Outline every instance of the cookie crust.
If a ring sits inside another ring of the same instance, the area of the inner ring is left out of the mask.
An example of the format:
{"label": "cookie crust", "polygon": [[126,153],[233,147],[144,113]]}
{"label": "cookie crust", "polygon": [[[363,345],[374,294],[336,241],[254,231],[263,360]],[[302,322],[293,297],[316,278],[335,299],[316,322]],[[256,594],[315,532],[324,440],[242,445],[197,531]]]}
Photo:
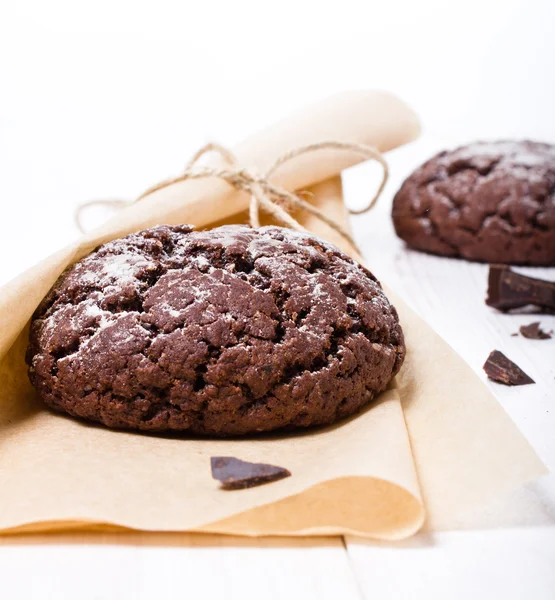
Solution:
{"label": "cookie crust", "polygon": [[276,227],[227,226],[208,231],[194,231],[189,226],[160,226],[107,243],[65,271],[38,308],[32,321],[27,359],[30,379],[45,403],[57,410],[115,428],[162,432],[173,431],[222,436],[329,424],[360,410],[387,386],[402,364],[405,352],[403,335],[394,306],[389,303],[375,277],[336,248],[312,236]]}
{"label": "cookie crust", "polygon": [[531,141],[500,141],[496,142],[480,142],[440,153],[415,170],[403,184],[393,200],[392,218],[397,234],[409,247],[426,252],[476,261],[522,265],[555,265],[555,146]]}

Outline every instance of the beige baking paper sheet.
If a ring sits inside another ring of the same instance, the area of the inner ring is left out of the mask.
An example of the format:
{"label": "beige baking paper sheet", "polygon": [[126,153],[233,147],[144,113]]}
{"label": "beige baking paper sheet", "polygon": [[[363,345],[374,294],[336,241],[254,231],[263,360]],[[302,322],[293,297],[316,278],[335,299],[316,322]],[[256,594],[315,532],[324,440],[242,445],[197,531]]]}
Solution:
{"label": "beige baking paper sheet", "polygon": [[[233,192],[227,185],[213,179],[175,184],[126,209],[103,227],[37,265],[0,290],[0,532],[57,530],[72,527],[116,526],[152,531],[202,531],[246,535],[325,535],[343,532],[384,539],[407,538],[425,523],[430,529],[456,527],[459,520],[487,500],[545,472],[540,460],[477,376],[431,329],[388,290],[389,295],[399,311],[408,346],[407,361],[395,385],[363,413],[335,427],[289,436],[267,436],[238,440],[210,440],[155,436],[112,431],[49,412],[38,402],[27,378],[24,357],[29,319],[35,307],[65,267],[102,242],[157,223],[190,223],[206,227],[217,217],[233,221],[249,202],[247,197]],[[393,96],[378,92],[357,92],[329,99],[255,136],[234,150],[242,163],[264,171],[281,153],[300,145],[332,139],[372,144],[384,152],[415,138],[419,126],[412,112]],[[334,218],[346,222],[339,178],[318,183],[360,160],[356,155],[325,151],[302,157],[277,174],[276,181],[291,190],[312,186],[313,201]],[[231,455],[247,460],[275,463],[291,469],[292,477],[264,486],[236,492],[221,491],[210,476],[209,457],[215,455]],[[298,215],[307,228],[352,252],[334,232],[310,215]]]}

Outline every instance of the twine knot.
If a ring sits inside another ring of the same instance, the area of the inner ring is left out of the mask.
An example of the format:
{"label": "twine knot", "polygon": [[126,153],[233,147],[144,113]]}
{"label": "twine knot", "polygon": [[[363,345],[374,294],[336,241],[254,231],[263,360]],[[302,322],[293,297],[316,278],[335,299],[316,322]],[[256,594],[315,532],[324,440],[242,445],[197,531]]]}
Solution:
{"label": "twine knot", "polygon": [[[286,153],[277,160],[266,173],[259,174],[249,169],[238,167],[236,158],[229,150],[219,144],[211,143],[204,146],[192,157],[181,175],[161,182],[151,187],[138,197],[135,201],[139,201],[153,193],[170,185],[190,179],[199,179],[209,177],[220,178],[236,189],[250,194],[249,220],[252,227],[260,228],[260,211],[264,210],[278,222],[294,230],[306,231],[304,227],[288,212],[297,209],[305,210],[324,222],[356,248],[356,244],[350,234],[339,224],[309,203],[298,193],[292,193],[271,183],[271,177],[280,166],[301,155],[324,149],[332,149],[355,152],[369,159],[373,159],[380,163],[383,169],[382,179],[377,191],[365,207],[358,210],[349,210],[353,214],[361,214],[371,209],[381,195],[388,178],[388,167],[386,161],[378,150],[366,145],[330,141],[303,146]],[[75,220],[80,231],[84,232],[81,220],[82,210],[92,205],[107,205],[116,206],[130,203],[122,200],[95,200],[79,205],[75,214]],[[210,152],[218,153],[227,166],[222,168],[199,165],[197,161]]]}

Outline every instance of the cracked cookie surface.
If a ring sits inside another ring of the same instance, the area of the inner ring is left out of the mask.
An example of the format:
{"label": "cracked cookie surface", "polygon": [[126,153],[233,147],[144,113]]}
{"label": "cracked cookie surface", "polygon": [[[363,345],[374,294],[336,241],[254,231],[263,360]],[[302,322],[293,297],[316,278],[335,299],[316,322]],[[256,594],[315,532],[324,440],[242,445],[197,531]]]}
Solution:
{"label": "cracked cookie surface", "polygon": [[440,153],[418,168],[404,183],[394,198],[392,216],[397,235],[412,248],[431,253],[485,262],[530,265],[555,265],[555,146],[536,142],[501,141],[497,142],[480,142]]}
{"label": "cracked cookie surface", "polygon": [[330,424],[361,409],[386,387],[403,362],[405,347],[395,308],[390,304],[374,276],[336,248],[312,236],[277,227],[227,226],[208,231],[194,231],[189,226],[161,226],[109,242],[65,271],[38,308],[32,321],[27,359],[30,378],[43,401],[54,409],[116,428],[152,431],[181,431],[222,436]]}

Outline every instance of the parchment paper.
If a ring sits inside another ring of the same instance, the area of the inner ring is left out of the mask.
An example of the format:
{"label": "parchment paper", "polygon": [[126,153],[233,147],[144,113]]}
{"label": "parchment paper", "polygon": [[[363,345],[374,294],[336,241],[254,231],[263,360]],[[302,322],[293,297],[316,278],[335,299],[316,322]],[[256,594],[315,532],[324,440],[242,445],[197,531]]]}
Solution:
{"label": "parchment paper", "polygon": [[[32,311],[66,265],[84,255],[98,243],[153,224],[187,222],[205,226],[216,216],[229,217],[246,207],[247,199],[214,180],[175,185],[127,209],[99,230],[28,271],[0,291],[0,486],[0,531],[46,530],[104,524],[148,530],[203,531],[249,535],[303,535],[349,533],[386,539],[404,538],[422,527],[426,507],[428,527],[455,527],[459,518],[496,493],[540,475],[545,470],[530,447],[476,375],[433,331],[388,291],[400,313],[408,344],[408,357],[397,384],[364,413],[338,426],[294,436],[221,441],[169,438],[110,431],[49,412],[38,403],[26,375],[23,355],[27,340],[26,324]],[[388,94],[362,93],[333,99],[241,145],[237,153],[249,165],[267,166],[278,154],[297,145],[331,139],[369,143],[384,151],[413,138],[418,132],[417,121],[409,109]],[[238,492],[222,492],[210,477],[209,457],[220,453],[289,467],[294,476],[272,484]],[[302,188],[359,160],[325,153],[304,159],[286,174],[281,173],[281,184],[290,189]],[[344,220],[340,182],[336,179],[314,187],[315,201],[331,215]],[[301,215],[304,225],[337,244],[340,239],[309,215]]]}

